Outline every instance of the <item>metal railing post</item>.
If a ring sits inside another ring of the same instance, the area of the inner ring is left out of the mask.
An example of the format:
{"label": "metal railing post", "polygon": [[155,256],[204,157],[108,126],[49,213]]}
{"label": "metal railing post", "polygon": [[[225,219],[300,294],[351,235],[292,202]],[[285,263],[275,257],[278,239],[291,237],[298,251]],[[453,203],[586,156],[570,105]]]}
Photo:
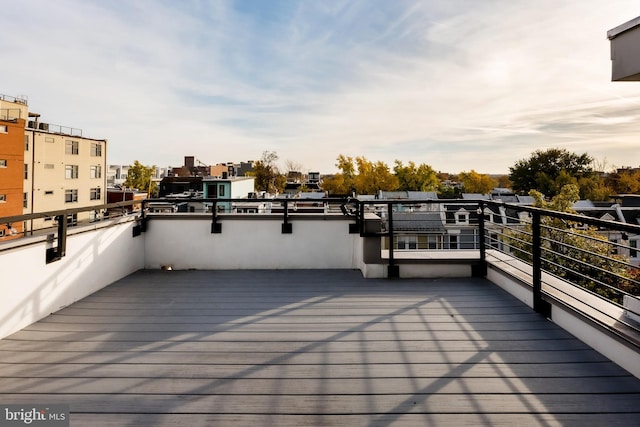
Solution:
{"label": "metal railing post", "polygon": [[532,246],[531,250],[532,256],[532,261],[533,303],[533,307],[535,311],[547,317],[551,316],[551,305],[543,299],[542,286],[542,253],[541,222],[541,217],[540,212],[534,211],[532,214]]}
{"label": "metal railing post", "polygon": [[217,201],[213,201],[212,210],[212,214],[211,233],[214,234],[220,234],[222,229],[222,224],[218,222],[217,213]]}
{"label": "metal railing post", "polygon": [[393,207],[392,203],[388,203],[388,212],[387,216],[388,220],[388,227],[389,249],[389,253],[388,278],[399,278],[399,266],[395,265],[394,252],[394,238],[393,215]]}
{"label": "metal railing post", "polygon": [[66,255],[66,248],[67,226],[67,220],[66,215],[58,215],[55,217],[58,223],[57,232],[57,247],[48,248],[46,251],[46,263],[54,262],[59,260]]}
{"label": "metal railing post", "polygon": [[473,276],[478,277],[482,277],[486,276],[487,272],[486,251],[486,238],[484,209],[485,205],[481,200],[478,205],[478,211],[477,211],[479,219],[478,240],[480,255],[480,262],[477,269],[473,270]]}
{"label": "metal railing post", "polygon": [[284,221],[281,227],[281,233],[284,234],[292,234],[292,224],[289,222],[288,217],[288,200],[284,199]]}

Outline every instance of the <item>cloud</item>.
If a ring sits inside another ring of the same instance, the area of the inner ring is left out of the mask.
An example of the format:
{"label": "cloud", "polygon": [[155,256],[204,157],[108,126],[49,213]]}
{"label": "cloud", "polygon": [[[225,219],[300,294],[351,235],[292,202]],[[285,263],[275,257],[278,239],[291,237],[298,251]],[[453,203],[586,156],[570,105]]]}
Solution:
{"label": "cloud", "polygon": [[622,0],[573,2],[569,0],[509,1],[343,1],[321,2],[291,1],[123,1],[26,0],[5,5],[5,32],[21,36],[0,39],[5,65],[0,71],[1,93],[29,95],[30,107],[52,122],[82,128],[87,136],[109,139],[109,162],[178,165],[187,154],[211,163],[257,159],[264,150],[276,150],[282,159],[291,159],[322,172],[332,172],[337,154],[360,155],[392,164],[394,159],[430,163],[437,169],[454,172],[473,169],[485,172],[506,172],[512,164],[539,148],[557,146],[606,157],[616,165],[634,158],[633,141],[637,140],[640,85],[611,83],[607,30],[635,17],[634,2]]}

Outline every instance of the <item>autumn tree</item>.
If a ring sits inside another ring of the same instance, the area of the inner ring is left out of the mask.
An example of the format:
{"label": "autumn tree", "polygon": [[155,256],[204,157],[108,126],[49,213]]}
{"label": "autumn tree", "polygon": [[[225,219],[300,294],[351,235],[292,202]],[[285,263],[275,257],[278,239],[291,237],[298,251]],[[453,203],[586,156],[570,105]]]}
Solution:
{"label": "autumn tree", "polygon": [[279,158],[276,152],[272,151],[264,151],[260,160],[255,162],[252,173],[247,174],[255,178],[255,183],[254,187],[256,191],[264,191],[271,194],[274,194],[283,192],[286,182],[286,176],[281,173],[277,167],[276,162]]}
{"label": "autumn tree", "polygon": [[607,178],[606,181],[612,190],[612,194],[636,194],[640,193],[640,169],[630,170],[632,169],[620,169],[615,172],[610,173]]}
{"label": "autumn tree", "polygon": [[487,174],[481,174],[472,169],[470,172],[459,172],[459,178],[463,185],[463,189],[465,193],[470,193],[489,194],[496,186],[498,183]]}
{"label": "autumn tree", "polygon": [[323,181],[323,190],[328,192],[332,195],[340,195],[345,196],[353,193],[362,194],[374,194],[380,191],[392,191],[397,189],[398,185],[398,179],[384,162],[379,161],[374,163],[363,157],[352,158],[341,154],[338,156],[336,166],[340,171],[331,177],[326,177]]}
{"label": "autumn tree", "polygon": [[129,166],[127,177],[123,185],[128,188],[134,188],[140,191],[145,191],[150,195],[155,195],[157,192],[157,183],[152,180],[155,173],[155,165],[148,167],[142,164],[137,160],[135,160],[133,165]]}
{"label": "autumn tree", "polygon": [[564,185],[577,183],[578,178],[590,175],[593,171],[592,167],[593,159],[586,153],[579,155],[564,149],[552,148],[545,150],[536,150],[529,158],[519,160],[510,169],[509,177],[513,190],[521,194],[525,194],[532,190],[536,190],[544,194],[548,197],[552,197],[558,194]]}
{"label": "autumn tree", "polygon": [[356,191],[355,184],[355,168],[353,158],[340,154],[335,165],[340,171],[332,176],[323,178],[322,189],[325,191],[334,196],[349,196]]}
{"label": "autumn tree", "polygon": [[438,187],[440,183],[437,174],[433,168],[426,164],[421,164],[417,166],[411,160],[406,167],[401,161],[396,160],[393,170],[398,180],[398,190],[403,191],[435,191]]}
{"label": "autumn tree", "polygon": [[355,179],[355,186],[358,194],[375,194],[381,191],[395,191],[398,187],[398,179],[395,175],[391,173],[389,166],[385,163],[380,161],[374,163],[363,157],[357,157],[356,161],[358,173]]}

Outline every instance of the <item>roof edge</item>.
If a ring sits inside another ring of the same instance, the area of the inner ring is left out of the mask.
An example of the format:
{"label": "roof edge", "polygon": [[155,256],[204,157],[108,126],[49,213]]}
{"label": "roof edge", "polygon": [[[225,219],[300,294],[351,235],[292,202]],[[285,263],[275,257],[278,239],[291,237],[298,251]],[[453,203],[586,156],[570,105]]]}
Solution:
{"label": "roof edge", "polygon": [[611,40],[623,33],[636,27],[640,26],[640,16],[635,18],[608,31],[607,34],[608,39]]}

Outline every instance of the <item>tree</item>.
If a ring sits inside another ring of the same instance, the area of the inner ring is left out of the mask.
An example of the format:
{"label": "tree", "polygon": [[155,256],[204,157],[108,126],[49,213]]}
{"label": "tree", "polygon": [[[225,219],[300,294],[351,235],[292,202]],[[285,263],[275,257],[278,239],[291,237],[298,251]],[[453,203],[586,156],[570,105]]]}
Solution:
{"label": "tree", "polygon": [[417,166],[411,160],[406,167],[402,162],[396,159],[393,170],[398,180],[398,190],[403,191],[435,191],[438,187],[440,182],[436,173],[431,166],[424,164]]}
{"label": "tree", "polygon": [[276,163],[279,157],[276,152],[264,151],[260,160],[255,162],[252,172],[247,174],[256,178],[254,187],[256,191],[264,191],[271,194],[274,194],[283,192],[286,182],[286,176],[280,173]]}
{"label": "tree", "polygon": [[375,194],[381,191],[395,191],[398,187],[398,180],[396,176],[392,174],[388,166],[383,162],[379,161],[374,163],[363,157],[357,157],[356,161],[358,173],[354,180],[356,190],[358,194]]}
{"label": "tree", "polygon": [[487,174],[481,174],[472,169],[470,172],[460,172],[459,177],[463,185],[463,189],[465,193],[470,193],[489,194],[496,186],[498,183]]}
{"label": "tree", "polygon": [[[619,290],[639,295],[640,288],[637,284],[638,269],[630,268],[627,257],[611,254],[611,245],[607,238],[598,232],[597,228],[580,226],[573,222],[547,216],[541,216],[542,266],[543,270],[618,303],[622,302],[622,294]],[[559,194],[546,202],[544,196],[536,190],[529,192],[535,201],[534,207],[561,212],[574,213],[572,206],[579,198],[579,186],[574,184],[564,185]],[[508,233],[508,241],[515,256],[531,263],[532,225],[527,223],[524,229]]]}
{"label": "tree", "polygon": [[606,181],[612,190],[612,194],[635,194],[640,193],[640,169],[630,170],[632,169],[620,169],[617,171],[612,173],[607,177]]}
{"label": "tree", "polygon": [[138,189],[140,191],[145,191],[150,195],[155,195],[157,192],[157,184],[152,179],[155,172],[155,166],[146,167],[137,160],[135,160],[133,165],[129,166],[127,178],[124,183],[125,187]]}
{"label": "tree", "polygon": [[529,158],[517,161],[514,166],[510,167],[510,173],[509,177],[513,190],[521,194],[525,194],[532,190],[536,190],[544,194],[548,197],[552,197],[560,193],[561,188],[566,184],[585,176],[589,176],[593,171],[592,167],[593,159],[586,153],[579,155],[564,149],[552,148],[545,150],[536,150]]}
{"label": "tree", "polygon": [[323,190],[334,196],[349,196],[356,191],[355,186],[355,168],[352,157],[348,157],[341,154],[336,158],[337,162],[335,165],[341,172],[335,174],[331,177],[324,177],[322,185]]}

